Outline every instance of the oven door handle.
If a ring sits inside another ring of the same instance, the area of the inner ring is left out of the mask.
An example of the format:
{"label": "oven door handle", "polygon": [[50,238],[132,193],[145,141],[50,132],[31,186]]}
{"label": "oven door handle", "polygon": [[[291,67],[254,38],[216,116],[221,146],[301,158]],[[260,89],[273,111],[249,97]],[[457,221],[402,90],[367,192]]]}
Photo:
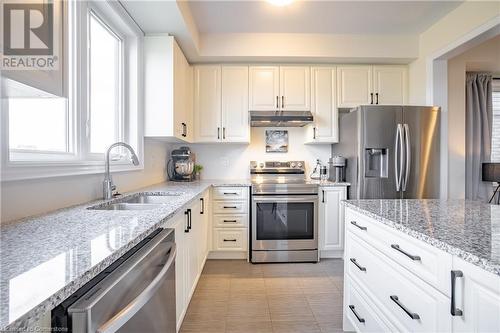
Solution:
{"label": "oven door handle", "polygon": [[316,193],[315,195],[295,196],[297,195],[289,196],[258,196],[254,195],[251,199],[255,202],[285,202],[283,203],[290,202],[317,202],[318,200],[318,196]]}

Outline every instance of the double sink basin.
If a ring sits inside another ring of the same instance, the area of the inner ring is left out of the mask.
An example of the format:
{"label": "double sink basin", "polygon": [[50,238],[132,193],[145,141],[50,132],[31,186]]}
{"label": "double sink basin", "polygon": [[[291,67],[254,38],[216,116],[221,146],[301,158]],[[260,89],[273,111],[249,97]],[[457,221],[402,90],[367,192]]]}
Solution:
{"label": "double sink basin", "polygon": [[180,196],[184,193],[138,193],[133,195],[127,196],[116,202],[108,204],[102,204],[94,206],[88,207],[88,209],[95,210],[149,210],[161,207],[169,203],[172,198]]}

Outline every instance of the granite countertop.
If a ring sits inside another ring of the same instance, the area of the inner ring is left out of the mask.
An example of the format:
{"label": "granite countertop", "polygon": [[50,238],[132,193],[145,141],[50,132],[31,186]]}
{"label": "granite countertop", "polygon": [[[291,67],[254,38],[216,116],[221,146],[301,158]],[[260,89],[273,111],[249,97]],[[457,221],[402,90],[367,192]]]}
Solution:
{"label": "granite countertop", "polygon": [[[211,186],[250,186],[249,180],[235,181],[206,180],[189,183],[178,183],[168,182],[146,187],[126,194],[133,194],[139,192],[165,192],[179,194],[172,197],[170,202],[160,208],[138,211],[122,211],[88,210],[87,207],[105,203],[103,199],[55,211],[51,213],[24,219],[0,227],[0,331],[26,327],[31,325],[111,264],[156,229],[164,224],[185,206]],[[110,201],[119,201],[123,196]]]}
{"label": "granite countertop", "polygon": [[500,206],[473,201],[457,200],[429,200],[404,199],[400,200],[352,200],[344,201],[345,205],[382,223],[416,238],[426,242],[436,247],[495,274],[500,275]]}

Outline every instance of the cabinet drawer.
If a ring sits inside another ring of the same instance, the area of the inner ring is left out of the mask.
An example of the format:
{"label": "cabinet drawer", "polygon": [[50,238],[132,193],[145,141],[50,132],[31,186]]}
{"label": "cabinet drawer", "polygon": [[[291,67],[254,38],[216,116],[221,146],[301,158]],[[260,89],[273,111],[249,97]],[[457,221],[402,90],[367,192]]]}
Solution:
{"label": "cabinet drawer", "polygon": [[370,296],[377,307],[383,310],[389,321],[395,325],[398,331],[425,332],[442,332],[451,330],[451,318],[449,314],[450,299],[435,289],[419,279],[405,269],[396,265],[381,253],[348,231],[346,249],[347,279],[353,279],[358,282],[366,294]]}
{"label": "cabinet drawer", "polygon": [[214,187],[213,190],[213,196],[215,200],[243,200],[247,198],[248,188],[246,187]]}
{"label": "cabinet drawer", "polygon": [[219,228],[224,228],[247,227],[247,222],[248,218],[247,215],[215,215],[213,218],[214,223],[214,227]]}
{"label": "cabinet drawer", "polygon": [[246,201],[215,201],[213,204],[213,213],[216,214],[245,214],[247,211],[247,205],[248,205]]}
{"label": "cabinet drawer", "polygon": [[214,229],[214,244],[215,250],[220,250],[243,251],[247,251],[247,228],[243,229]]}
{"label": "cabinet drawer", "polygon": [[449,276],[452,263],[452,256],[445,252],[429,245],[424,242],[406,235],[366,216],[357,213],[348,208],[346,211],[346,229],[363,239],[374,246],[398,264],[407,269],[418,277],[449,296],[450,292]]}
{"label": "cabinet drawer", "polygon": [[348,319],[355,328],[357,332],[388,332],[392,330],[380,318],[380,315],[372,303],[370,306],[365,295],[361,296],[362,292],[359,287],[354,281],[347,279],[345,286],[345,295],[346,299],[344,303],[344,317]]}

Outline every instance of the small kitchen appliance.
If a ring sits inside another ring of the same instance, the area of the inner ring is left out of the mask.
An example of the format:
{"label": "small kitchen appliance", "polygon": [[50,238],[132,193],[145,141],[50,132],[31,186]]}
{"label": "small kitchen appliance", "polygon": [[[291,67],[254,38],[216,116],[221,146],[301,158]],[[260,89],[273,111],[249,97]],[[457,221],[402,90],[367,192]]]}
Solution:
{"label": "small kitchen appliance", "polygon": [[333,182],[345,182],[346,180],[346,160],[344,157],[340,156],[334,156],[332,157],[331,157],[328,164],[329,164],[329,180]]}
{"label": "small kitchen appliance", "polygon": [[318,262],[318,185],[307,182],[305,176],[305,161],[289,161],[285,162],[275,161],[260,162],[252,160],[250,167],[252,186],[251,219],[251,263],[281,262]]}
{"label": "small kitchen appliance", "polygon": [[171,152],[171,158],[167,164],[167,170],[168,176],[171,181],[194,181],[194,172],[195,158],[189,147],[181,147],[178,149],[176,149]]}

